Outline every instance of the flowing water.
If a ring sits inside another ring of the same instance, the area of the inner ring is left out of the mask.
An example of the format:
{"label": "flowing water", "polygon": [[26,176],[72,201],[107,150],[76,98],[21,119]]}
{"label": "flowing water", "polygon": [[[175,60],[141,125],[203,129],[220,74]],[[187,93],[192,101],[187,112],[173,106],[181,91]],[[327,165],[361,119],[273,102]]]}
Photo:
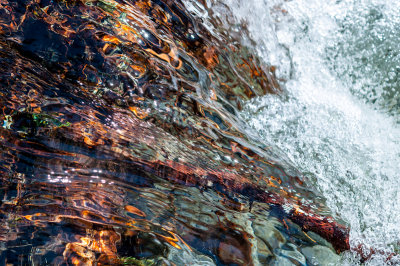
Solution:
{"label": "flowing water", "polygon": [[[350,225],[350,245],[354,247],[362,243],[370,247],[378,247],[390,251],[398,250],[400,235],[398,221],[400,217],[399,193],[400,167],[400,90],[398,77],[400,64],[399,34],[400,6],[398,1],[310,1],[294,0],[290,1],[233,1],[227,4],[233,8],[237,20],[247,24],[252,37],[258,45],[258,53],[280,68],[287,93],[284,97],[270,95],[255,99],[245,106],[242,116],[266,141],[274,143],[287,154],[296,167],[309,177],[324,196],[330,209]],[[385,257],[377,255],[368,263],[380,265],[385,263]],[[348,264],[356,263],[348,257]]]}
{"label": "flowing water", "polygon": [[370,264],[397,263],[399,231],[396,221],[399,217],[397,178],[399,170],[399,90],[397,86],[398,64],[396,31],[400,4],[382,1],[249,1],[89,0],[73,1],[39,0],[0,1],[0,223],[0,265],[313,265],[358,264],[364,261]]}

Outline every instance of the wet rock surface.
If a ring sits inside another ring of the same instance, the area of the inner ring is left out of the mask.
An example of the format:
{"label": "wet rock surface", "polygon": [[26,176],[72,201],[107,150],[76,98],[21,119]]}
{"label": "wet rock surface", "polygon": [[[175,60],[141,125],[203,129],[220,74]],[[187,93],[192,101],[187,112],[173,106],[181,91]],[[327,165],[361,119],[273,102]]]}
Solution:
{"label": "wet rock surface", "polygon": [[[164,265],[175,264],[222,265],[303,264],[310,262],[310,256],[320,256],[326,250],[302,249],[314,246],[316,242],[308,232],[319,233],[319,245],[330,243],[339,252],[348,248],[347,229],[332,219],[322,201],[305,180],[284,158],[261,143],[236,115],[244,101],[268,93],[277,93],[281,91],[272,66],[267,66],[248,48],[233,37],[222,39],[223,35],[206,28],[195,14],[188,12],[181,1],[9,1],[1,1],[0,39],[0,175],[0,264],[24,265],[29,264],[124,265]],[[216,22],[216,18],[210,13],[210,19]]]}
{"label": "wet rock surface", "polygon": [[307,260],[307,262],[311,265],[339,265],[340,259],[340,257],[330,249],[324,246],[321,246],[317,245],[315,246],[302,248],[302,253],[306,256]]}

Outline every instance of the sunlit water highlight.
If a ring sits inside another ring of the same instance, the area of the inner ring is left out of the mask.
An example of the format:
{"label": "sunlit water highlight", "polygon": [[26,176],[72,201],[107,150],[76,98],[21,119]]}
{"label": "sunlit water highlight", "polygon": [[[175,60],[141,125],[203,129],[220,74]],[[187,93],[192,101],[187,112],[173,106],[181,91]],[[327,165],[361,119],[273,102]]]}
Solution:
{"label": "sunlit water highlight", "polygon": [[[396,120],[398,107],[396,38],[392,33],[396,26],[396,8],[377,2],[236,1],[102,0],[60,1],[36,0],[2,1],[0,6],[0,264],[5,265],[215,265],[333,265],[340,260],[339,253],[356,248],[355,254],[345,252],[342,263],[355,264],[370,257],[357,250],[357,245],[384,255],[368,262],[377,264],[387,257],[393,263],[397,231],[391,220],[396,220],[396,207],[389,207],[397,198],[395,183],[398,149]],[[365,28],[370,30],[356,36],[352,32]],[[352,228],[350,248],[349,231],[342,219]]]}
{"label": "sunlit water highlight", "polygon": [[[187,9],[180,1],[121,1],[117,0],[59,1],[4,1],[0,3],[0,157],[0,265],[7,265],[93,265],[187,265],[210,264],[225,265],[296,264],[304,265],[317,259],[325,264],[340,260],[337,254],[348,249],[348,228],[334,219],[319,193],[286,158],[273,142],[261,141],[237,115],[248,100],[267,94],[283,94],[275,73],[277,68],[262,60],[250,47],[258,45],[249,39],[240,44],[240,36],[248,34],[245,27],[235,23],[229,12],[222,18],[215,15],[221,10],[196,1],[190,1]],[[223,29],[224,21],[233,25],[233,29]],[[285,75],[283,61],[277,74]]]}
{"label": "sunlit water highlight", "polygon": [[[398,47],[399,3],[395,1],[293,1],[224,1],[232,9],[237,21],[246,24],[260,54],[269,62],[278,66],[278,72],[285,81],[287,93],[284,97],[268,95],[254,100],[246,105],[242,117],[252,125],[268,144],[283,150],[300,170],[311,179],[326,198],[328,205],[337,216],[345,220],[351,228],[350,245],[356,248],[361,242],[368,247],[376,247],[391,251],[398,251],[400,208],[399,174],[400,170],[400,130],[398,120],[399,85],[397,79],[399,64]],[[376,255],[367,263],[382,264],[385,258]],[[355,263],[349,256],[345,261],[350,264]]]}

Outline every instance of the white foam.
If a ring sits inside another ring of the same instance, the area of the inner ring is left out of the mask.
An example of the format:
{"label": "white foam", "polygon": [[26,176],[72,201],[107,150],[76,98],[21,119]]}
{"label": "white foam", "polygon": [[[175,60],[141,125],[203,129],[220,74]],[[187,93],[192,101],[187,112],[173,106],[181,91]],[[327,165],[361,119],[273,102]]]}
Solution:
{"label": "white foam", "polygon": [[[338,22],[360,11],[368,11],[371,6],[378,6],[386,19],[392,22],[400,19],[400,1],[310,0],[276,1],[246,0],[238,1],[226,0],[225,3],[230,6],[238,21],[246,21],[252,38],[257,41],[257,50],[266,61],[274,64],[281,68],[280,75],[289,79],[286,85],[288,97],[268,96],[254,100],[247,105],[242,115],[266,140],[285,152],[297,167],[310,177],[327,199],[327,204],[334,212],[351,225],[351,245],[356,246],[360,243],[369,246],[393,251],[393,245],[400,241],[400,185],[400,128],[395,118],[355,95],[354,90],[365,88],[365,84],[369,84],[369,77],[360,73],[356,84],[349,83],[347,79],[334,72],[332,66],[334,58],[327,59],[326,48],[332,48],[342,38],[341,27]],[[362,15],[354,17],[353,23],[361,23],[357,29],[362,30]],[[352,65],[352,60],[341,57],[340,65]],[[382,264],[384,260],[377,255],[370,264]],[[363,53],[372,53],[375,51],[363,51]]]}

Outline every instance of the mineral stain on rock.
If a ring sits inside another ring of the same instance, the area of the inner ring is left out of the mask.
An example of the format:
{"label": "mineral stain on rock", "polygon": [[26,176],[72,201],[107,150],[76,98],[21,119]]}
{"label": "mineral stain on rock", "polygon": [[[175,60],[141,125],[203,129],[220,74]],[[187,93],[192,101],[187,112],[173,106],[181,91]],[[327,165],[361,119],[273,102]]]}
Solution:
{"label": "mineral stain on rock", "polygon": [[22,265],[31,264],[117,265],[190,264],[248,265],[275,263],[285,259],[301,266],[312,251],[329,249],[318,247],[310,232],[322,239],[317,245],[332,245],[335,253],[349,249],[348,230],[331,218],[320,197],[307,182],[285,159],[260,143],[236,115],[244,101],[268,93],[283,93],[274,74],[274,66],[265,65],[252,50],[224,31],[205,2],[196,2],[198,9],[207,11],[214,28],[206,27],[196,13],[190,13],[182,1],[122,1],[106,0],[56,1],[4,1],[0,2],[0,136],[0,264]]}

